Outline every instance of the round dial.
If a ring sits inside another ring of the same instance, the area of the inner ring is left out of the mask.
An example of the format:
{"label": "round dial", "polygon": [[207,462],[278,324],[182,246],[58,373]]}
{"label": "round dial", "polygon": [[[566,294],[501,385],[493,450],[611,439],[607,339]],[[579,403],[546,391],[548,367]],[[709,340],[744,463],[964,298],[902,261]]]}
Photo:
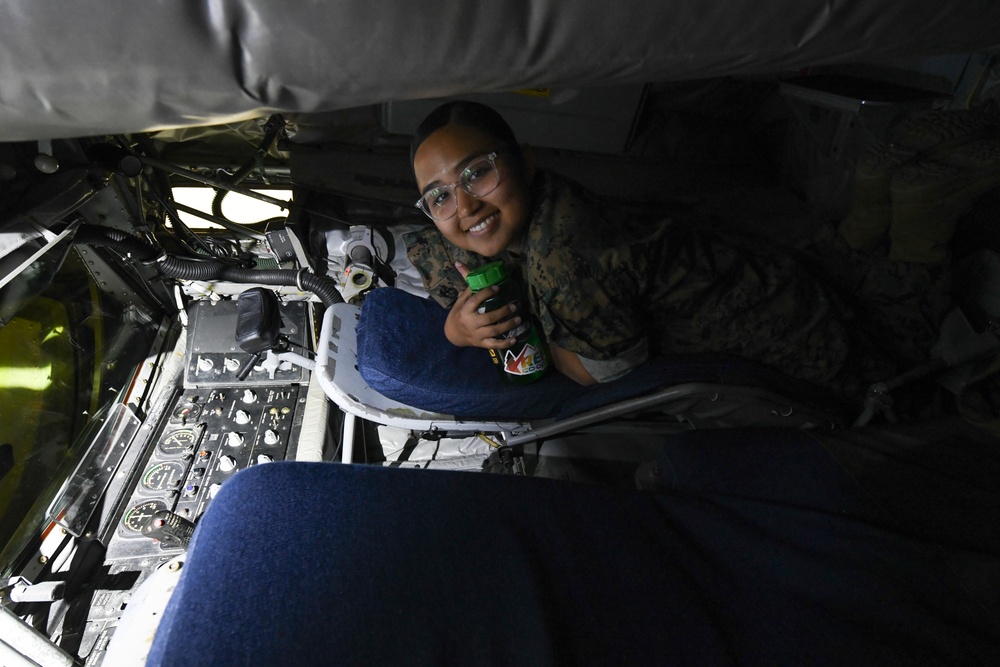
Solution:
{"label": "round dial", "polygon": [[199,437],[199,433],[197,430],[188,428],[174,431],[164,436],[159,445],[159,450],[165,454],[177,454],[187,452],[193,452]]}
{"label": "round dial", "polygon": [[143,528],[156,512],[167,508],[166,504],[158,500],[149,500],[133,507],[126,512],[123,518],[122,523],[126,529],[133,532],[140,533]]}
{"label": "round dial", "polygon": [[178,487],[182,480],[186,469],[182,463],[175,461],[159,462],[147,469],[143,475],[140,484],[145,489],[157,491],[161,491]]}
{"label": "round dial", "polygon": [[177,405],[172,415],[174,419],[185,423],[193,421],[199,417],[201,410],[201,406],[196,403],[186,401]]}

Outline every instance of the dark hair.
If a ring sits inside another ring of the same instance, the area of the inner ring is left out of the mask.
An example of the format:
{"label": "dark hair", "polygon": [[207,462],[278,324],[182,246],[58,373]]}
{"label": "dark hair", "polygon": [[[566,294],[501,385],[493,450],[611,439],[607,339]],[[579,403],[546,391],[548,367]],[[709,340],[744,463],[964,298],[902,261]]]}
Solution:
{"label": "dark hair", "polygon": [[467,101],[453,101],[441,105],[428,114],[415,131],[410,145],[410,164],[412,169],[415,155],[419,147],[432,133],[452,123],[477,129],[498,140],[501,144],[500,148],[518,161],[520,157],[520,148],[511,128],[498,112],[483,104]]}

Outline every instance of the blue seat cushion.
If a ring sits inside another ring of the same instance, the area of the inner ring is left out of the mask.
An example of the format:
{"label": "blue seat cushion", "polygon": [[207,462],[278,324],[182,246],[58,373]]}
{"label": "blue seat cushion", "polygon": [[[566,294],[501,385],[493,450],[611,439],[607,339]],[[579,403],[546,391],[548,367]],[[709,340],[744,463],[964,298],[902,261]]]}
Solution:
{"label": "blue seat cushion", "polygon": [[996,465],[995,447],[945,470],[905,457],[867,467],[867,448],[848,458],[881,477],[901,462],[924,481],[909,488],[890,483],[893,494],[876,502],[810,432],[788,429],[690,430],[666,439],[660,461],[666,490],[657,494],[519,476],[317,463],[271,463],[242,470],[224,484],[199,522],[181,576],[158,629],[147,665],[154,667],[313,665],[972,665],[994,664],[1000,645],[1000,626],[941,556],[944,548],[958,547],[995,573],[999,563],[995,530],[999,507],[996,486],[978,490],[973,537],[913,529],[884,507],[906,507],[914,496],[926,497],[937,525],[965,516],[966,504],[948,501],[981,478],[979,467]]}
{"label": "blue seat cushion", "polygon": [[755,386],[786,392],[792,387],[796,398],[808,397],[815,404],[829,403],[832,399],[826,393],[756,364],[738,358],[709,354],[651,359],[616,381],[583,388],[554,370],[534,384],[514,386],[504,381],[495,370],[486,349],[452,346],[443,333],[448,311],[434,302],[394,288],[384,288],[372,291],[363,303],[357,330],[357,355],[359,372],[371,388],[390,398],[417,408],[467,418],[525,420],[566,417],[591,409],[643,395],[662,387],[694,382]]}

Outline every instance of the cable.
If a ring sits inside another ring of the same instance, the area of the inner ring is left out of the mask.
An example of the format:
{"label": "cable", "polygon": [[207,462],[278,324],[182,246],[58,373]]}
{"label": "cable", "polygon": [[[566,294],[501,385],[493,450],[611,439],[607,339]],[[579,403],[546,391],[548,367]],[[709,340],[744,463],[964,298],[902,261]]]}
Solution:
{"label": "cable", "polygon": [[174,228],[177,232],[176,235],[179,241],[192,253],[197,251],[189,244],[189,238],[207,254],[214,256],[212,249],[182,221],[179,215],[172,205],[166,199],[166,198],[154,189],[151,189],[154,196],[163,208],[167,218],[170,220]]}
{"label": "cable", "polygon": [[[231,184],[237,186],[250,175],[275,144],[279,134],[284,127],[284,120],[281,115],[275,114],[268,119],[264,126],[264,136],[257,150],[233,175]],[[212,204],[212,212],[214,216],[225,219],[222,209],[222,202],[230,191],[223,188],[217,188]]]}
{"label": "cable", "polygon": [[100,247],[107,247],[131,259],[154,266],[164,275],[177,279],[206,281],[213,280],[245,284],[261,284],[294,287],[315,293],[326,306],[342,303],[343,299],[334,282],[329,278],[312,273],[305,269],[299,271],[282,269],[260,270],[234,267],[217,260],[205,259],[195,260],[171,256],[131,235],[119,230],[92,225],[81,225],[76,232],[73,242]]}
{"label": "cable", "polygon": [[[173,205],[159,193],[154,191],[154,195],[163,207],[166,214],[176,230],[178,230],[177,238],[193,257],[197,259],[199,249],[210,257],[219,261],[246,268],[251,268],[254,264],[252,259],[244,255],[238,247],[234,252],[231,248],[226,250],[224,255],[220,253],[218,249],[223,243],[217,239],[203,238],[188,227],[181,219]],[[198,248],[194,248],[185,240],[185,236],[193,240]]]}

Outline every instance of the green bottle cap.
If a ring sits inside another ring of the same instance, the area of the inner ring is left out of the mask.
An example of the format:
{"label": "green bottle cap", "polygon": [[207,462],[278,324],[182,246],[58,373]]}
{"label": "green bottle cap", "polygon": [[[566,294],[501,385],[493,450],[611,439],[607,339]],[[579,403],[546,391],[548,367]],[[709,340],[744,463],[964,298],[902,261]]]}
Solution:
{"label": "green bottle cap", "polygon": [[472,271],[466,276],[466,280],[473,292],[476,292],[496,284],[502,281],[506,278],[506,271],[502,261],[496,261],[487,264],[479,268]]}

